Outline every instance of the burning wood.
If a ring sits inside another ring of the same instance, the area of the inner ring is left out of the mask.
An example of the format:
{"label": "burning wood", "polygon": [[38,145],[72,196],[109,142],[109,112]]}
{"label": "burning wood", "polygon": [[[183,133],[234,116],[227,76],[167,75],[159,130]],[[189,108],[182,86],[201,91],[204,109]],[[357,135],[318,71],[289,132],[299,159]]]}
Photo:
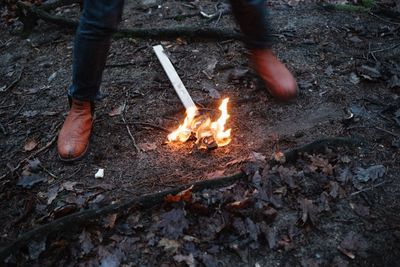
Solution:
{"label": "burning wood", "polygon": [[183,123],[174,131],[168,135],[168,140],[171,142],[177,142],[175,141],[183,142],[187,141],[190,137],[193,132],[196,138],[196,143],[199,148],[207,148],[207,149],[225,146],[231,142],[231,129],[225,129],[225,125],[230,116],[227,110],[227,105],[230,98],[225,98],[219,107],[221,114],[217,120],[212,122],[210,117],[204,116],[196,117],[197,108],[187,109],[187,115]]}
{"label": "burning wood", "polygon": [[230,116],[227,110],[227,105],[229,101],[229,97],[224,99],[219,107],[221,114],[219,118],[213,122],[209,116],[198,116],[199,112],[183,83],[179,77],[175,69],[170,61],[161,45],[153,46],[153,49],[179,97],[186,109],[186,117],[181,125],[174,131],[168,135],[169,142],[186,142],[193,134],[197,138],[196,143],[199,148],[208,149],[212,149],[228,145],[231,141],[231,129],[225,129],[225,125]]}

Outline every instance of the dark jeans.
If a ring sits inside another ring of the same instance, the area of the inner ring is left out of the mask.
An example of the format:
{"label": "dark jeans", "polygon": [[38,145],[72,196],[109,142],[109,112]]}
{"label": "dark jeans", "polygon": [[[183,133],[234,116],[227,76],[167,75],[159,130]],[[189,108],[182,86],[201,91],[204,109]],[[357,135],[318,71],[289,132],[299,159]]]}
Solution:
{"label": "dark jeans", "polygon": [[[116,30],[121,18],[124,2],[124,0],[84,0],[84,5],[79,26],[76,33],[74,46],[73,65],[73,80],[68,93],[73,98],[80,100],[94,101],[99,91],[101,80],[107,57],[112,33]],[[250,48],[262,48],[270,46],[269,31],[267,16],[266,0],[231,0],[231,4],[234,15],[245,37],[245,44]]]}

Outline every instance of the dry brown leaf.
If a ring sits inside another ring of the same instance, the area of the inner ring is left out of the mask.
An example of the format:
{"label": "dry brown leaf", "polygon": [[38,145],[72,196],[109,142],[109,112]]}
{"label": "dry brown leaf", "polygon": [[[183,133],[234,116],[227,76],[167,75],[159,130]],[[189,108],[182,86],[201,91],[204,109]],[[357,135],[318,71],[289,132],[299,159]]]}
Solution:
{"label": "dry brown leaf", "polygon": [[191,202],[192,198],[192,194],[193,184],[191,187],[187,189],[182,191],[175,195],[170,195],[172,194],[167,195],[164,199],[166,202],[170,203],[182,201],[187,202]]}
{"label": "dry brown leaf", "polygon": [[62,188],[68,191],[74,191],[74,187],[77,183],[78,182],[67,181],[62,184]]}
{"label": "dry brown leaf", "polygon": [[244,198],[244,199],[232,202],[227,204],[226,207],[228,210],[232,210],[243,209],[249,207],[253,202],[254,201],[250,198]]}
{"label": "dry brown leaf", "polygon": [[164,249],[165,250],[171,253],[176,253],[178,250],[180,246],[180,243],[179,245],[178,241],[165,238],[162,238],[158,243],[158,247],[163,247]]}
{"label": "dry brown leaf", "polygon": [[123,104],[121,106],[113,108],[109,113],[109,116],[113,117],[119,115],[121,115],[125,109],[125,106],[127,105]]}
{"label": "dry brown leaf", "polygon": [[25,143],[24,148],[25,152],[27,152],[31,151],[36,148],[38,144],[36,140],[32,139],[30,139]]}
{"label": "dry brown leaf", "polygon": [[302,225],[309,223],[313,225],[316,225],[317,217],[317,211],[318,211],[317,207],[313,204],[313,201],[306,198],[299,200],[300,205],[302,210],[302,218],[301,216]]}
{"label": "dry brown leaf", "polygon": [[111,214],[106,217],[103,219],[103,223],[104,227],[110,229],[114,228],[117,217],[117,216],[116,212],[115,214]]}
{"label": "dry brown leaf", "polygon": [[157,144],[155,143],[139,143],[138,146],[141,151],[145,152],[157,149]]}

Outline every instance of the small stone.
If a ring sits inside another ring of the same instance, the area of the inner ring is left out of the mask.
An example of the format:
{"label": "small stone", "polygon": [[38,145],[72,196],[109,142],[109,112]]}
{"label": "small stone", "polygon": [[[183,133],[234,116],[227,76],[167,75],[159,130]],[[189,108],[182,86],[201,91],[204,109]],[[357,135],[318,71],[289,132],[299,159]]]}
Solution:
{"label": "small stone", "polygon": [[104,176],[104,169],[100,169],[96,172],[95,177],[97,179],[105,177]]}

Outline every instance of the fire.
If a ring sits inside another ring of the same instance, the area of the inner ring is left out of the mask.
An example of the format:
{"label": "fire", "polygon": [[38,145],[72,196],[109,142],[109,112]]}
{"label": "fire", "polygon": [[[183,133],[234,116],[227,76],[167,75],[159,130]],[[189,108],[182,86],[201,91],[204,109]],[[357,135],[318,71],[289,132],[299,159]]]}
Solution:
{"label": "fire", "polygon": [[197,140],[196,139],[196,144],[201,148],[207,148],[207,145],[213,142],[215,142],[218,147],[227,146],[231,141],[231,129],[225,129],[226,123],[230,116],[227,110],[227,106],[230,98],[224,98],[219,108],[221,115],[217,120],[212,122],[210,117],[206,116],[202,116],[196,117],[198,115],[198,111],[196,107],[190,108],[186,110],[186,117],[181,125],[174,131],[168,135],[168,140],[171,142],[186,142],[190,137],[193,132]]}

